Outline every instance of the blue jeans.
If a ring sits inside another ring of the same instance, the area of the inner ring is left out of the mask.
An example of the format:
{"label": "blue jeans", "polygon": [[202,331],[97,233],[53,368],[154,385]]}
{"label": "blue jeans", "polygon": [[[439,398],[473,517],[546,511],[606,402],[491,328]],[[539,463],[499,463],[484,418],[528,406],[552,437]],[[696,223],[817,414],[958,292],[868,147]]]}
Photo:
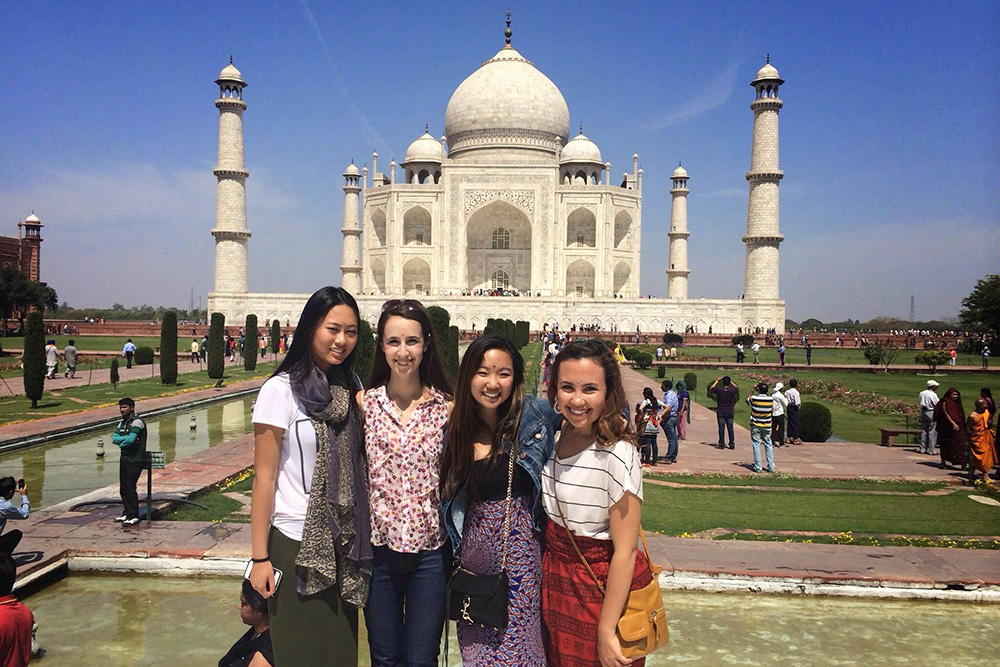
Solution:
{"label": "blue jeans", "polygon": [[667,452],[664,458],[669,461],[675,461],[678,454],[678,439],[676,429],[677,418],[676,414],[672,412],[671,416],[662,423],[663,430],[667,438],[668,444]]}
{"label": "blue jeans", "polygon": [[759,447],[762,442],[764,447],[767,464],[767,468],[769,472],[775,472],[775,467],[773,457],[771,434],[771,427],[765,427],[750,425],[750,432],[754,458],[753,468],[754,472],[761,472],[761,464]]}
{"label": "blue jeans", "polygon": [[724,438],[727,429],[728,431],[728,442],[730,447],[734,447],[735,440],[734,435],[734,417],[732,416],[726,417],[721,415],[717,415],[718,429],[718,444],[720,448],[726,445]]}
{"label": "blue jeans", "polygon": [[643,433],[639,438],[640,453],[642,458],[642,463],[655,463],[658,457],[657,434],[647,434]]}
{"label": "blue jeans", "polygon": [[365,610],[365,620],[368,633],[372,667],[436,667],[446,615],[446,598],[448,555],[450,546],[447,544],[440,549],[413,554],[399,553],[383,546],[374,546],[374,561],[370,595]]}

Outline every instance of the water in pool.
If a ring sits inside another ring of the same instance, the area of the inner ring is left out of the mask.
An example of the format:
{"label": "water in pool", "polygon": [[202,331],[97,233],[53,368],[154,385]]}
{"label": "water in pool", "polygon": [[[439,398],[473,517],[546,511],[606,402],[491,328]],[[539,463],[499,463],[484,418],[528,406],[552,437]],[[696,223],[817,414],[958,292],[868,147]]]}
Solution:
{"label": "water in pool", "polygon": [[[652,667],[673,664],[766,666],[771,665],[840,666],[894,665],[970,667],[995,664],[995,646],[1000,633],[1000,613],[995,605],[913,601],[877,601],[835,598],[718,594],[667,591],[665,600],[670,618],[671,642],[667,649],[646,661]],[[47,652],[41,664],[51,667],[88,665],[119,666],[214,665],[245,630],[237,614],[240,580],[217,578],[182,579],[141,576],[74,575],[32,596],[26,601],[39,623],[38,639]],[[361,666],[369,666],[364,626],[361,622]],[[451,664],[461,664],[453,634]]]}
{"label": "water in pool", "polygon": [[[0,455],[0,474],[26,478],[33,509],[42,509],[84,494],[110,484],[117,484],[119,455],[110,438],[115,428],[109,427],[104,431],[94,432]],[[147,449],[165,451],[167,463],[252,432],[251,409],[255,394],[239,398],[149,419]],[[103,439],[106,453],[104,458],[96,457],[98,437]],[[193,416],[197,429],[189,428]],[[139,489],[144,490],[144,476]]]}

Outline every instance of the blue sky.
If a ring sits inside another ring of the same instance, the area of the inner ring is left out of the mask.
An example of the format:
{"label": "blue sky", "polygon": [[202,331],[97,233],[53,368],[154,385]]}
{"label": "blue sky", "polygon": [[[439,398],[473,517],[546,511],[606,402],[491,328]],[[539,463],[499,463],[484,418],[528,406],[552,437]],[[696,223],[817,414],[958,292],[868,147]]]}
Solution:
{"label": "blue sky", "polygon": [[618,177],[638,152],[644,172],[641,292],[664,296],[670,174],[680,159],[689,172],[690,296],[729,299],[742,293],[747,187],[752,123],[750,82],[768,52],[782,76],[781,167],[782,294],[791,319],[907,316],[912,293],[918,319],[954,316],[979,277],[1000,271],[1000,8],[997,2],[683,3],[339,3],[299,2],[44,3],[7,1],[1,4],[3,104],[0,119],[0,234],[16,235],[16,222],[35,210],[45,224],[42,275],[72,306],[149,303],[187,306],[191,289],[203,297],[212,287],[217,119],[215,79],[231,53],[249,84],[245,119],[252,291],[308,292],[339,280],[343,171],[350,160],[370,164],[372,150],[398,161],[427,121],[434,136],[442,134],[445,107],[456,86],[503,45],[504,9],[513,10],[513,45],[559,86],[569,105],[572,128],[582,123]]}

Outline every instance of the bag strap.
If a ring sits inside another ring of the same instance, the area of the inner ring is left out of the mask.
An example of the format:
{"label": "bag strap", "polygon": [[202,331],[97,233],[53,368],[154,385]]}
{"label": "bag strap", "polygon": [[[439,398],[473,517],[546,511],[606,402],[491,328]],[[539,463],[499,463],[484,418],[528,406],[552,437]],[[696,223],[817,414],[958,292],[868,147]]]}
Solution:
{"label": "bag strap", "polygon": [[508,483],[506,499],[506,513],[504,529],[504,544],[501,563],[501,572],[506,571],[506,564],[508,552],[508,546],[510,534],[510,529],[512,502],[512,488],[515,465],[515,460],[517,452],[517,439],[515,437],[512,443],[509,455],[508,474]]}
{"label": "bag strap", "polygon": [[[557,491],[558,481],[555,477],[555,469],[553,466],[553,492],[562,523],[578,556],[597,586],[602,595],[606,595],[605,587],[600,581],[580,549],[571,530],[569,528],[559,500]],[[638,534],[643,546],[651,571],[657,568],[652,562],[648,545],[640,522]]]}

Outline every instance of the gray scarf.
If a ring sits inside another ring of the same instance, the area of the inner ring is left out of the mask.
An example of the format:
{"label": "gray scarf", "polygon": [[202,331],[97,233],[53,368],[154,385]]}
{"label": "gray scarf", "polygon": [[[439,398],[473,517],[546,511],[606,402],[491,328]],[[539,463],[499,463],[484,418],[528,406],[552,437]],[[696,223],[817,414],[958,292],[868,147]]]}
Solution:
{"label": "gray scarf", "polygon": [[317,456],[308,503],[301,545],[296,559],[297,589],[300,595],[311,595],[322,591],[339,582],[340,596],[346,602],[358,607],[364,606],[369,594],[373,555],[370,539],[371,535],[367,483],[367,464],[360,418],[354,402],[352,383],[339,367],[334,367],[329,377],[314,365],[309,375],[291,382],[292,391],[309,416],[317,437]]}

